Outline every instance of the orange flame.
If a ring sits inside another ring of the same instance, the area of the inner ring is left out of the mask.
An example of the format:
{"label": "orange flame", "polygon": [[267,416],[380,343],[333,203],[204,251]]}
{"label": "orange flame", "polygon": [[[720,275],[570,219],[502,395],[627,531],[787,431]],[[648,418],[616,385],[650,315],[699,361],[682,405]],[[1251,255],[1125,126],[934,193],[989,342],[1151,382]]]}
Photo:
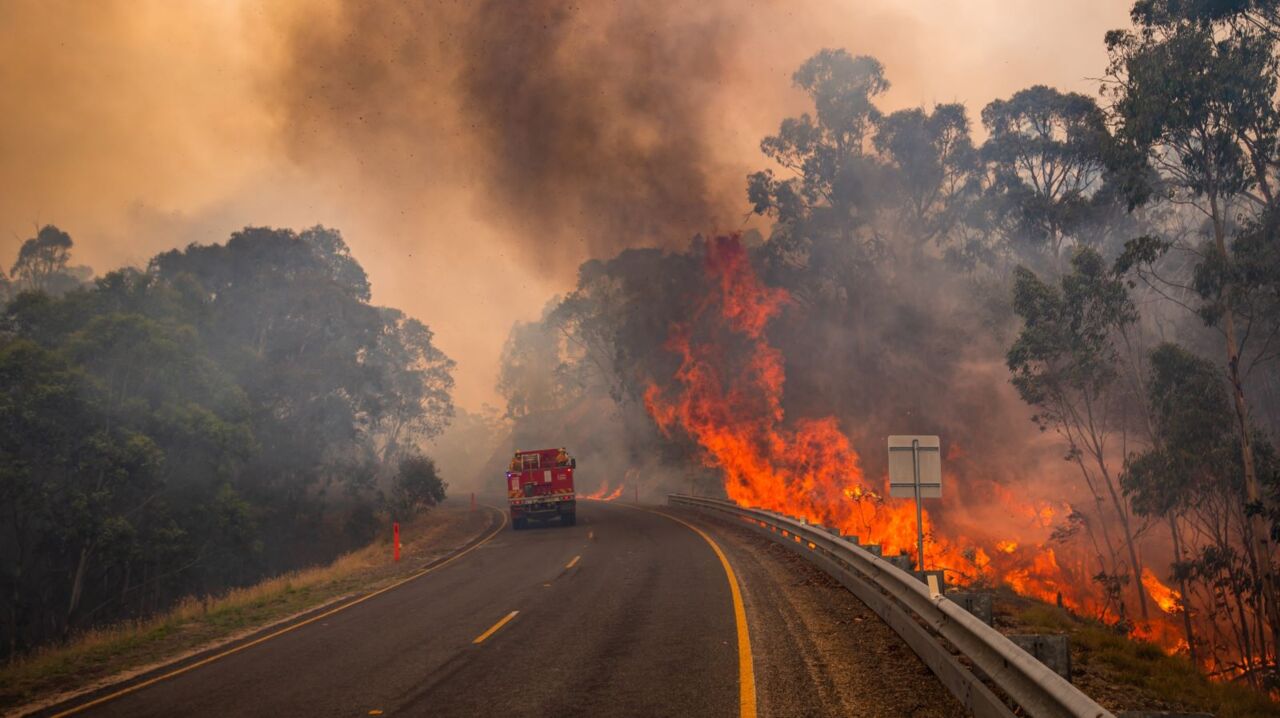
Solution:
{"label": "orange flame", "polygon": [[613,491],[609,491],[609,483],[606,479],[595,492],[588,494],[580,494],[578,498],[589,500],[612,501],[620,497],[625,489],[625,484],[617,486]]}
{"label": "orange flame", "polygon": [[[860,485],[863,477],[858,457],[833,418],[799,421],[794,430],[782,428],[781,392],[784,379],[782,352],[763,341],[764,326],[791,300],[783,290],[763,286],[751,269],[744,249],[736,238],[719,237],[707,257],[708,270],[719,284],[718,307],[721,318],[731,332],[752,340],[744,361],[732,369],[720,361],[723,357],[715,344],[693,344],[688,324],[675,327],[666,346],[683,359],[675,377],[685,389],[676,401],[668,401],[654,383],[645,390],[645,405],[664,433],[681,426],[707,450],[707,463],[723,470],[728,496],[741,504],[788,510],[808,519],[829,519],[832,506],[850,509],[857,504],[841,500],[847,487]],[[708,302],[696,311],[695,320],[712,309]]]}
{"label": "orange flame", "polygon": [[[867,489],[860,459],[834,417],[799,420],[785,426],[781,400],[784,378],[782,352],[765,341],[764,328],[791,300],[785,291],[763,285],[751,269],[746,252],[736,237],[718,237],[708,252],[706,268],[718,288],[695,309],[690,323],[673,327],[666,347],[682,358],[675,378],[682,388],[676,397],[668,397],[653,383],[644,394],[647,408],[662,432],[669,434],[678,428],[692,436],[705,450],[705,463],[722,471],[727,497],[741,504],[775,510],[880,541],[886,553],[916,551],[915,510],[906,502],[888,503],[878,493]],[[706,321],[727,335],[726,340],[738,344],[747,339],[745,352],[732,361],[716,342],[694,343],[691,325]],[[958,547],[936,535],[927,512],[923,518],[930,558],[956,565],[967,564]]]}
{"label": "orange flame", "polygon": [[[701,445],[704,464],[721,472],[727,497],[739,504],[782,512],[881,544],[885,554],[916,554],[916,512],[911,501],[891,501],[867,486],[860,459],[834,416],[785,421],[782,400],[785,377],[783,353],[766,340],[765,327],[792,302],[786,291],[764,285],[754,273],[746,251],[736,236],[716,238],[708,247],[705,268],[715,287],[695,308],[686,322],[672,326],[666,348],[680,358],[675,388],[665,391],[651,382],[644,395],[647,410],[665,435],[681,431]],[[966,538],[954,525],[938,532],[930,512],[923,512],[926,556],[929,566],[947,569],[951,582],[1002,581],[1020,593],[1103,618],[1117,617],[1091,580],[1094,573],[1086,556],[1060,552],[1048,544],[1056,517],[1073,511],[1060,501],[1030,500],[997,482],[966,482],[970,493],[981,491],[983,499],[1028,532],[1016,540],[984,534],[980,521]],[[1166,619],[1155,634],[1165,646],[1177,645],[1171,622]],[[963,521],[964,507],[948,514],[952,522]],[[966,453],[954,446],[947,456],[961,461]]]}
{"label": "orange flame", "polygon": [[1164,613],[1177,614],[1182,611],[1182,598],[1179,592],[1165,585],[1148,569],[1144,568],[1142,572],[1141,580],[1148,593]]}

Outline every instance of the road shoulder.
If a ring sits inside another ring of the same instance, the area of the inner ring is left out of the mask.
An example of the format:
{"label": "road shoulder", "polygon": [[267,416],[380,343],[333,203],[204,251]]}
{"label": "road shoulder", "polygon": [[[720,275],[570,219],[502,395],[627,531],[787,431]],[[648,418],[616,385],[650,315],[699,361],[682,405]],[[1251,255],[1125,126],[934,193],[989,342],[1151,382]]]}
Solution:
{"label": "road shoulder", "polygon": [[820,569],[778,544],[734,524],[691,511],[672,509],[674,513],[696,524],[716,538],[735,567],[741,585],[754,647],[759,715],[789,717],[839,715],[858,717],[911,716],[918,718],[946,718],[964,714],[961,707],[900,638],[873,611]]}
{"label": "road shoulder", "polygon": [[10,676],[0,697],[6,715],[45,715],[77,706],[236,650],[351,605],[444,562],[491,536],[504,524],[505,514],[493,508],[442,507],[403,527],[401,562],[390,561],[390,545],[376,544],[338,559],[332,565],[271,579],[241,592],[247,600],[231,600],[201,611],[179,612],[157,619],[148,630],[106,639],[101,643],[53,651],[32,660],[28,666],[17,665],[4,668]]}

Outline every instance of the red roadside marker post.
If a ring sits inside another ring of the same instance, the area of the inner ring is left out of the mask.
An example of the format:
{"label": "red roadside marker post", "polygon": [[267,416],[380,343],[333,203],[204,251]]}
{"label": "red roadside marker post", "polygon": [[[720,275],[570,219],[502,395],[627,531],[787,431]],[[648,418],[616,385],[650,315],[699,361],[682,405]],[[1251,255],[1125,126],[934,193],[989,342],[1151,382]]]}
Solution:
{"label": "red roadside marker post", "polygon": [[393,522],[393,529],[394,559],[397,563],[400,559],[400,551],[401,547],[400,536],[400,528],[398,522]]}

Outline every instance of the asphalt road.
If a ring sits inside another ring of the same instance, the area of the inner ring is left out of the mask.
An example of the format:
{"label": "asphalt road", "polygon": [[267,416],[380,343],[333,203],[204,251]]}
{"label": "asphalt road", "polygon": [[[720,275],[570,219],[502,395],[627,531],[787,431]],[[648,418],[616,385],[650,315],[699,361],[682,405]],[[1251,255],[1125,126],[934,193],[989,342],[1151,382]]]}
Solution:
{"label": "asphalt road", "polygon": [[894,632],[839,584],[793,552],[730,522],[666,507],[639,508],[626,504],[582,501],[576,527],[545,526],[517,532],[506,526],[486,541],[417,578],[232,653],[187,670],[86,708],[80,716],[750,716],[792,718],[815,716],[950,718],[964,712]]}
{"label": "asphalt road", "polygon": [[88,709],[82,716],[351,716],[384,715],[465,716],[730,716],[739,715],[739,659],[733,601],[724,568],[709,543],[688,527],[652,512],[585,500],[579,504],[577,525],[566,529],[554,524],[519,532],[506,529],[462,558],[386,593],[250,648]]}

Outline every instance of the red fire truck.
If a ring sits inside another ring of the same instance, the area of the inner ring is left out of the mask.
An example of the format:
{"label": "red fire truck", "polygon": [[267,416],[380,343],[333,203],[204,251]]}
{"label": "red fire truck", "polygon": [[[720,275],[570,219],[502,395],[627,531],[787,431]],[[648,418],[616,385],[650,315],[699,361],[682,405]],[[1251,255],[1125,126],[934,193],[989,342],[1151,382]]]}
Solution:
{"label": "red fire truck", "polygon": [[577,460],[569,456],[564,448],[516,451],[506,474],[507,489],[513,529],[518,530],[525,528],[530,520],[547,520],[559,518],[561,525],[572,526],[575,522],[576,497],[574,486],[574,472]]}

